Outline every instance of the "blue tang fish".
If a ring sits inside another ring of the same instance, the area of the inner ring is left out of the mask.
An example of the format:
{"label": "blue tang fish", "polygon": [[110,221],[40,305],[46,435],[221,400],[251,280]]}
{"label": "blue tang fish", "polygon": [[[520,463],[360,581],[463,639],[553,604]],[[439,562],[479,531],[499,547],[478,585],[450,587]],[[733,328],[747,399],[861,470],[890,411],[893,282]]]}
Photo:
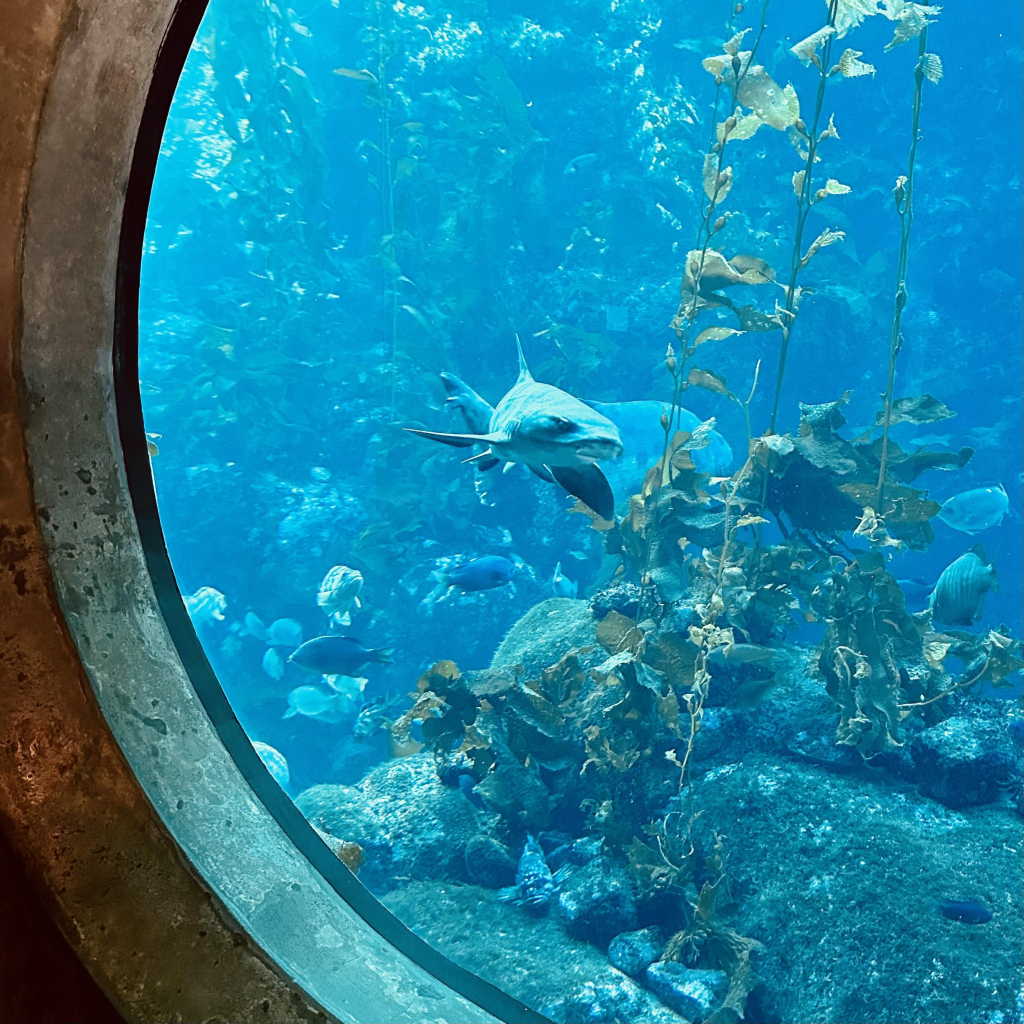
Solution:
{"label": "blue tang fish", "polygon": [[467,461],[500,461],[525,464],[538,476],[557,483],[604,519],[614,518],[614,498],[612,490],[597,461],[617,459],[622,453],[622,445],[616,425],[585,403],[554,386],[537,382],[532,378],[517,338],[520,373],[515,384],[494,408],[486,433],[445,433],[409,428],[405,429],[419,436],[457,447],[485,446],[485,450]]}
{"label": "blue tang fish", "polygon": [[437,571],[432,574],[435,580],[444,587],[456,587],[464,592],[474,592],[492,589],[505,585],[510,581],[515,569],[514,563],[504,557],[491,555],[475,559],[448,571]]}

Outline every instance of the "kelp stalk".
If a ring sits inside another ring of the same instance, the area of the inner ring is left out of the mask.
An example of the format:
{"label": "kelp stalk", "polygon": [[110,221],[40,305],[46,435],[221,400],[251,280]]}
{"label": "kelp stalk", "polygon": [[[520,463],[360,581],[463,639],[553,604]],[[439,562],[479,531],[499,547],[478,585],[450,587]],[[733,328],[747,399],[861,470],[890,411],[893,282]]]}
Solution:
{"label": "kelp stalk", "polygon": [[379,186],[382,224],[381,255],[383,278],[383,306],[385,341],[387,356],[389,422],[394,422],[395,416],[397,375],[396,348],[398,301],[395,267],[394,182],[391,155],[392,144],[387,75],[387,66],[391,55],[386,44],[384,19],[386,6],[382,0],[376,0],[377,30],[377,85],[380,107],[380,122],[381,178]]}
{"label": "kelp stalk", "polygon": [[[815,62],[820,76],[810,130],[803,130],[807,143],[807,156],[798,194],[796,230],[791,260],[791,271],[786,293],[785,305],[780,314],[782,336],[774,397],[768,433],[775,434],[780,398],[792,328],[796,317],[797,281],[800,271],[807,265],[807,258],[802,255],[802,241],[807,220],[815,198],[812,188],[813,170],[819,141],[818,127],[823,107],[826,84],[836,69],[828,69],[834,37],[834,32],[829,34],[822,44],[822,58]],[[826,28],[834,28],[840,0],[831,0]]]}
{"label": "kelp stalk", "polygon": [[891,332],[887,381],[884,398],[882,443],[875,509],[881,510],[884,493],[893,402],[896,364],[903,342],[901,330],[902,316],[907,300],[906,281],[910,236],[913,219],[913,194],[916,154],[919,138],[919,128],[927,43],[927,26],[919,35],[918,57],[914,73],[915,86],[913,104],[911,141],[906,175],[898,177],[894,190],[894,198],[900,221],[900,244],[897,267],[893,322]]}

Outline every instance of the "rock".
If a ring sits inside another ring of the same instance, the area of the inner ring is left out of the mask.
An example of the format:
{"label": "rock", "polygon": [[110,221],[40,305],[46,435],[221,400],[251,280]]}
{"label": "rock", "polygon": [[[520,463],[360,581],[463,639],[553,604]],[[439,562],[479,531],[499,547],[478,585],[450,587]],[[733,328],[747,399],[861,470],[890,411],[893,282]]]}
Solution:
{"label": "rock", "polygon": [[492,889],[498,889],[514,884],[516,875],[517,864],[504,845],[492,837],[484,836],[476,836],[467,846],[465,858],[468,877],[471,882]]}
{"label": "rock", "polygon": [[639,584],[617,579],[607,583],[595,592],[590,603],[594,618],[598,620],[605,618],[612,610],[629,618],[635,619],[638,614],[641,591]]}
{"label": "rock", "polygon": [[647,969],[645,977],[648,986],[660,1000],[683,1015],[695,1021],[703,1021],[721,1005],[730,985],[725,971],[687,968],[681,963],[668,961],[653,963]]}
{"label": "rock", "polygon": [[566,935],[563,925],[555,916],[536,916],[501,900],[495,891],[475,886],[423,881],[412,883],[383,895],[382,901],[414,932],[456,963],[561,1024],[628,1022],[635,1024],[688,1024],[687,1019],[664,1005],[656,997],[614,967],[591,943]]}
{"label": "rock", "polygon": [[992,722],[963,715],[956,715],[920,733],[912,742],[911,753],[915,769],[914,778],[921,793],[955,809],[994,802],[1002,794],[1000,785],[1010,774],[1015,763],[1014,750],[1005,729]]}
{"label": "rock", "polygon": [[624,870],[605,857],[597,857],[571,873],[561,884],[559,896],[559,909],[570,934],[604,947],[614,935],[636,928],[637,910],[632,885]]}
{"label": "rock", "polygon": [[356,786],[316,785],[297,796],[296,805],[314,827],[341,840],[360,844],[365,858],[359,877],[372,891],[385,891],[409,879],[430,878],[469,881],[466,852],[473,839],[492,834],[500,819],[494,814],[477,810],[460,791],[443,785],[438,778],[431,754],[418,754],[377,764]]}
{"label": "rock", "polygon": [[[843,774],[807,763],[752,753],[739,762],[693,775],[692,806],[702,812],[693,824],[692,839],[698,851],[713,850],[717,835],[725,836],[725,858],[738,908],[728,923],[740,933],[763,944],[752,964],[763,983],[750,994],[750,1020],[842,1024],[853,1021],[939,1021],[958,1024],[994,1019],[993,1013],[1011,1013],[1021,985],[1022,886],[1021,819],[1008,806],[992,804],[955,811],[920,794],[909,782],[866,768]],[[993,920],[975,928],[942,917],[932,900],[972,899],[996,910]]]}
{"label": "rock", "polygon": [[580,662],[586,668],[599,663],[606,655],[597,643],[594,620],[587,601],[564,598],[550,598],[537,604],[512,627],[496,651],[491,663],[491,668],[511,668],[521,664],[524,679],[536,678],[543,669],[556,663],[573,647],[580,648],[591,646],[596,649],[588,655],[581,655]]}
{"label": "rock", "polygon": [[651,964],[658,960],[664,947],[664,940],[660,929],[655,925],[640,930],[620,933],[610,941],[608,949],[609,962],[628,975],[635,976],[642,975]]}
{"label": "rock", "polygon": [[542,1012],[554,1021],[566,1024],[619,1024],[623,1022],[642,1022],[646,1024],[655,1024],[681,1020],[676,1014],[656,1001],[633,981],[621,975],[616,982],[585,982],[578,985],[565,996],[545,1005]]}

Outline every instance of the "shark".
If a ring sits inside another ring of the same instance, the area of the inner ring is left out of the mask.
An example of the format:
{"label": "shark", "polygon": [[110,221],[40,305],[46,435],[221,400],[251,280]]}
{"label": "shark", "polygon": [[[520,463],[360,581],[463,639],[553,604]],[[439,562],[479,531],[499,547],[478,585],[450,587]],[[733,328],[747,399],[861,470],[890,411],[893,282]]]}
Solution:
{"label": "shark", "polygon": [[612,488],[597,462],[621,457],[623,449],[619,431],[611,420],[579,399],[554,386],[537,382],[531,375],[518,339],[519,377],[493,409],[457,377],[446,373],[441,375],[452,406],[460,410],[471,433],[447,433],[407,427],[409,433],[455,447],[481,446],[484,450],[464,461],[478,463],[483,470],[502,462],[524,464],[538,476],[561,487],[606,520],[613,520],[615,503]]}

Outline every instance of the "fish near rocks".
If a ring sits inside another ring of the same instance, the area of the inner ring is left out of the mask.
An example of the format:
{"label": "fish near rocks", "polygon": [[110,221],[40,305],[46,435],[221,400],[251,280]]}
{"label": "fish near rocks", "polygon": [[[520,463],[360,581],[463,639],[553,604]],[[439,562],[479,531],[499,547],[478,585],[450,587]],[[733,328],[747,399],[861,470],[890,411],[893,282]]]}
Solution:
{"label": "fish near rocks", "polygon": [[578,582],[570,580],[562,574],[561,562],[557,562],[555,570],[551,582],[553,594],[557,597],[575,599],[578,593]]}
{"label": "fish near rocks", "polygon": [[528,835],[518,864],[515,885],[499,890],[498,898],[504,902],[510,902],[517,906],[525,906],[538,911],[546,909],[556,888],[553,877],[540,844],[532,835]]}
{"label": "fish near rocks", "polygon": [[775,656],[775,650],[760,645],[741,643],[728,643],[711,651],[707,659],[712,665],[733,666],[752,664],[762,664],[773,661]]}
{"label": "fish near rocks", "polygon": [[288,661],[321,675],[334,675],[355,676],[359,668],[368,663],[391,663],[392,648],[369,649],[358,639],[348,636],[321,636],[303,643],[289,656]]}
{"label": "fish near rocks", "polygon": [[953,496],[943,503],[937,517],[954,529],[973,535],[999,524],[1009,508],[1008,496],[1002,485],[973,489]]}
{"label": "fish near rocks", "polygon": [[980,618],[985,595],[990,589],[998,588],[998,577],[982,546],[977,545],[949,565],[940,575],[930,599],[929,605],[936,620],[948,625],[970,626]]}
{"label": "fish near rocks", "polygon": [[404,429],[416,435],[456,447],[486,446],[485,450],[468,461],[497,459],[509,463],[523,463],[544,480],[553,480],[603,518],[613,520],[615,503],[612,489],[596,462],[621,457],[622,445],[617,426],[585,403],[554,386],[536,382],[530,373],[519,344],[519,377],[514,385],[495,407],[486,433],[444,433],[411,428]]}
{"label": "fish near rocks", "polygon": [[968,900],[944,899],[937,902],[937,908],[942,915],[948,919],[962,922],[968,924],[982,924],[992,920],[994,913],[977,901]]}
{"label": "fish near rocks", "polygon": [[455,587],[464,592],[475,592],[492,589],[505,585],[510,581],[515,570],[515,564],[502,556],[483,556],[448,571],[437,571],[432,574],[439,585],[445,588]]}

